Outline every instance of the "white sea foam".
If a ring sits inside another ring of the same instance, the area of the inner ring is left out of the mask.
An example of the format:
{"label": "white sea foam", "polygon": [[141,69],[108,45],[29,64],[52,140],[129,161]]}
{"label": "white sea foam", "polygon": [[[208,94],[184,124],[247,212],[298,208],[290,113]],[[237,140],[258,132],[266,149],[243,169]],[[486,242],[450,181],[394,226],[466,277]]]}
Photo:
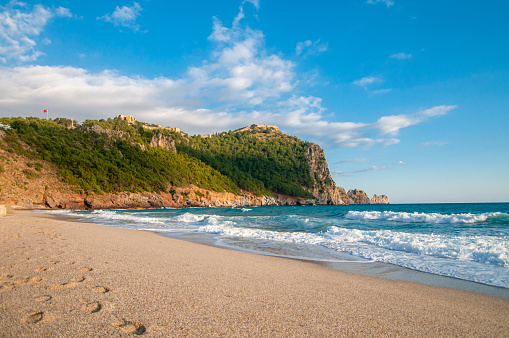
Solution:
{"label": "white sea foam", "polygon": [[121,222],[137,223],[146,224],[161,224],[159,225],[165,224],[164,219],[161,218],[144,216],[142,214],[117,212],[110,210],[96,210],[89,214],[82,214],[83,217],[88,218],[95,218],[98,216],[105,220]]}
{"label": "white sea foam", "polygon": [[284,245],[317,245],[326,250],[334,250],[371,260],[393,264],[417,270],[505,287],[509,287],[509,244],[506,233],[509,214],[497,212],[491,213],[455,213],[457,214],[360,211],[350,211],[343,217],[318,217],[312,214],[267,214],[256,211],[247,213],[251,208],[238,208],[244,213],[232,215],[228,212],[217,211],[215,215],[197,214],[180,210],[166,212],[103,210],[76,213],[60,211],[54,213],[74,215],[110,225],[152,231],[194,231],[216,234],[218,238],[233,238],[238,242],[248,242],[250,247],[255,247],[259,244],[270,248],[275,241],[274,248]]}
{"label": "white sea foam", "polygon": [[385,230],[365,231],[356,229],[348,229],[332,226],[326,231],[321,233],[283,232],[237,227],[215,220],[217,221],[200,227],[199,231],[221,235],[220,236],[291,243],[318,245],[376,261],[394,264],[417,270],[470,280],[509,288],[509,242],[499,238],[487,236],[467,237],[458,236],[408,233]]}
{"label": "white sea foam", "polygon": [[191,223],[199,222],[203,221],[206,217],[206,215],[198,215],[189,213],[185,213],[181,215],[179,215],[174,217],[174,221],[178,222]]}
{"label": "white sea foam", "polygon": [[413,213],[401,212],[385,211],[381,212],[377,211],[349,211],[345,216],[346,219],[355,220],[385,220],[397,222],[414,223],[427,223],[438,224],[453,223],[472,224],[486,221],[488,218],[500,215],[502,213],[491,213],[473,214],[469,213],[459,214],[420,213],[415,212]]}

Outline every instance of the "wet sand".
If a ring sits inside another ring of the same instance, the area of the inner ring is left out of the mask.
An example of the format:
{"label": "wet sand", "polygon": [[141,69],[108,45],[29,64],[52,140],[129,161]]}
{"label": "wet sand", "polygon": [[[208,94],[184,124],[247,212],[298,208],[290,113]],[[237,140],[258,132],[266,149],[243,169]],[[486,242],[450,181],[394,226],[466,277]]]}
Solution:
{"label": "wet sand", "polygon": [[412,282],[398,281],[356,275],[328,269],[319,265],[301,261],[246,253],[177,240],[142,231],[112,228],[101,225],[70,222],[31,212],[9,210],[7,217],[0,217],[0,337],[115,336],[223,336],[397,336],[483,336],[500,337],[509,335],[509,300],[455,289],[434,287]]}

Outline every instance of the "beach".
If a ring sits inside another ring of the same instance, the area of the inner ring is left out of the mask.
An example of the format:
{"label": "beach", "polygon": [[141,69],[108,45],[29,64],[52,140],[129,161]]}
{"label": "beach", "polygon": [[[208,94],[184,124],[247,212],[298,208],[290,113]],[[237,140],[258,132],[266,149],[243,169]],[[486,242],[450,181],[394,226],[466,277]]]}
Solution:
{"label": "beach", "polygon": [[0,218],[0,335],[5,337],[122,336],[141,334],[148,336],[322,336],[483,336],[496,337],[509,336],[509,300],[455,289],[434,287],[412,282],[388,280],[331,270],[317,264],[297,260],[251,254],[172,239],[146,231],[114,228],[102,225],[72,222],[49,215],[9,209],[7,215]]}

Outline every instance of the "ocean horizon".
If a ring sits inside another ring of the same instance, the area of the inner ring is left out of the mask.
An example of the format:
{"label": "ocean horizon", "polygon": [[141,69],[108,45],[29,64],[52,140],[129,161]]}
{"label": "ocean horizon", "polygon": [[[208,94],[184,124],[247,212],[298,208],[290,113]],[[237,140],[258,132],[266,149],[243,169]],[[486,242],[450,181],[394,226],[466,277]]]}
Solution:
{"label": "ocean horizon", "polygon": [[105,224],[109,226],[155,232],[192,241],[200,241],[205,237],[214,245],[256,253],[327,263],[354,263],[359,264],[376,262],[389,264],[412,270],[508,289],[509,285],[509,203],[421,203],[416,204],[364,205],[333,205],[259,207],[113,210],[75,211],[49,211],[53,213],[68,215],[79,221]]}

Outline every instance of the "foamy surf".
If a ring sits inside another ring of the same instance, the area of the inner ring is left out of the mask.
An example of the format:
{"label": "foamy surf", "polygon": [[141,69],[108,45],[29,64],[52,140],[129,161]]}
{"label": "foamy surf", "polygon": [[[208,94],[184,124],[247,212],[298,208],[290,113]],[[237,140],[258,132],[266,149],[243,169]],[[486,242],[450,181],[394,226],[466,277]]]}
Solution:
{"label": "foamy surf", "polygon": [[378,211],[349,211],[345,218],[352,220],[384,220],[396,222],[415,223],[431,223],[435,224],[452,223],[472,224],[486,221],[490,217],[502,216],[501,212],[477,214],[468,213],[464,214],[450,214],[428,213],[416,213],[385,211],[382,212]]}
{"label": "foamy surf", "polygon": [[323,261],[334,261],[345,255],[358,259],[388,263],[420,271],[509,288],[509,204],[449,205],[336,206],[233,208],[173,209],[155,210],[115,210],[84,212],[66,212],[67,215],[75,215],[88,222],[95,222],[120,227],[168,233],[177,232],[213,235],[218,241],[226,242],[250,251],[260,250],[281,256]]}

